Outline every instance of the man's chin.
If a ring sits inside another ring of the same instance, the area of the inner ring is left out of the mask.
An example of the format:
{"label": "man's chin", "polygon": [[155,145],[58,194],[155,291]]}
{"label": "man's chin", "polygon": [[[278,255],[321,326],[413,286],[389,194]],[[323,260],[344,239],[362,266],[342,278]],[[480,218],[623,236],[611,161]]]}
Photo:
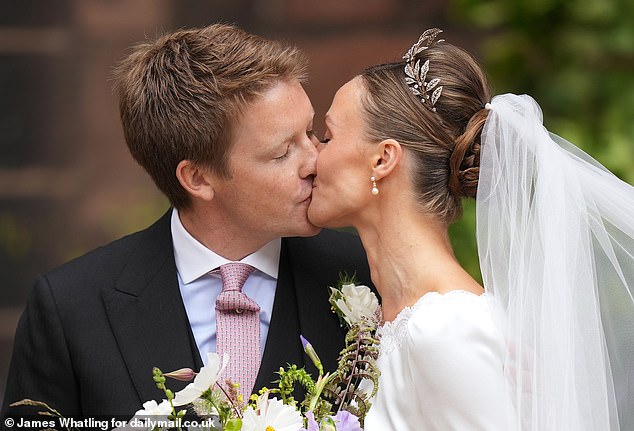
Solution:
{"label": "man's chin", "polygon": [[320,232],[322,228],[314,226],[313,225],[311,230],[301,234],[296,235],[296,236],[301,237],[311,237],[316,235]]}
{"label": "man's chin", "polygon": [[294,224],[289,224],[285,233],[281,236],[286,237],[311,237],[316,235],[320,232],[322,228],[313,224],[304,213],[304,217],[302,221],[296,220]]}
{"label": "man's chin", "polygon": [[304,232],[296,236],[305,237],[311,237],[317,235],[321,230],[323,228],[315,225],[307,218],[306,228]]}

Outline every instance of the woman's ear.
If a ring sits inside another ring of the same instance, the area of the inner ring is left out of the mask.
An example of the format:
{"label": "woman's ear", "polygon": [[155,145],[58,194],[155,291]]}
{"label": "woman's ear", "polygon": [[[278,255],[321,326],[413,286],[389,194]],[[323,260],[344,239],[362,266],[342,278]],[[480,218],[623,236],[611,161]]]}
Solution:
{"label": "woman's ear", "polygon": [[177,178],[181,185],[193,198],[197,198],[206,201],[211,201],[214,195],[213,180],[213,176],[209,170],[199,166],[190,160],[183,160],[177,165],[176,172]]}
{"label": "woman's ear", "polygon": [[401,162],[403,149],[399,142],[393,139],[387,139],[382,141],[378,144],[376,153],[374,154],[372,170],[373,176],[378,180],[383,178],[390,174],[399,164]]}

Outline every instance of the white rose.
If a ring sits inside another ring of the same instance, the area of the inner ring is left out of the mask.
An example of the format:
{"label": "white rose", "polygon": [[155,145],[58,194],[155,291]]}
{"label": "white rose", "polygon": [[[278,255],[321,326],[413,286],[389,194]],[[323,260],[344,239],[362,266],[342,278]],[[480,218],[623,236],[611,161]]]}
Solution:
{"label": "white rose", "polygon": [[344,318],[349,325],[353,325],[361,321],[362,318],[372,319],[375,315],[379,305],[376,297],[367,286],[363,285],[346,284],[341,287],[342,297],[335,302],[337,307],[341,310]]}

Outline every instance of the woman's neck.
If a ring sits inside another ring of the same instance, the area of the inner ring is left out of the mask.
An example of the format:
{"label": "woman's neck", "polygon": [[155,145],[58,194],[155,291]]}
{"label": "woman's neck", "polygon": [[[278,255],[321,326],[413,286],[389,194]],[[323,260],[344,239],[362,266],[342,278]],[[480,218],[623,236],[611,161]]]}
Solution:
{"label": "woman's neck", "polygon": [[483,290],[457,262],[450,243],[446,226],[423,215],[415,209],[399,211],[390,210],[377,213],[373,221],[357,227],[367,254],[373,282],[382,298],[383,317],[385,321],[392,321],[404,307],[412,306],[423,294],[434,291],[441,293],[457,289],[467,290],[479,294]]}

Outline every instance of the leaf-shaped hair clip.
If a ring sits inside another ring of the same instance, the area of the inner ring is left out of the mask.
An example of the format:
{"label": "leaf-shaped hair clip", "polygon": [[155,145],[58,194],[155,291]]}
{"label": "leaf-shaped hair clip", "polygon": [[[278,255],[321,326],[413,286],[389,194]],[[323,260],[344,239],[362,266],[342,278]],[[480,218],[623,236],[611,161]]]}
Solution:
{"label": "leaf-shaped hair clip", "polygon": [[425,31],[403,57],[406,62],[404,70],[405,72],[405,81],[412,93],[420,99],[427,108],[436,113],[435,104],[442,94],[443,86],[438,86],[440,79],[436,78],[427,82],[426,79],[430,66],[429,60],[425,61],[421,67],[420,60],[416,56],[427,49],[435,43],[443,42],[442,38],[436,41],[436,37],[443,31],[437,28],[433,28]]}

